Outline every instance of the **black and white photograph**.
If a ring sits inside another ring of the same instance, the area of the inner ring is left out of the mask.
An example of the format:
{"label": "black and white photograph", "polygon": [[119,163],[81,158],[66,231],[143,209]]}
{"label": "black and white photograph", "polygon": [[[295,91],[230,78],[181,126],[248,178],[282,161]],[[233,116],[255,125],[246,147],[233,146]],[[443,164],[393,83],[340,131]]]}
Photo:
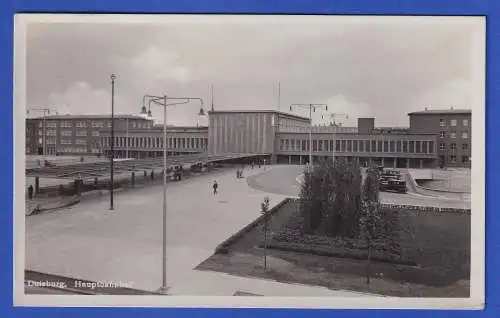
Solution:
{"label": "black and white photograph", "polygon": [[477,17],[230,15],[127,15],[19,14],[15,20],[14,104],[14,303],[23,306],[149,306],[323,308],[480,308],[484,307],[485,150],[485,18]]}

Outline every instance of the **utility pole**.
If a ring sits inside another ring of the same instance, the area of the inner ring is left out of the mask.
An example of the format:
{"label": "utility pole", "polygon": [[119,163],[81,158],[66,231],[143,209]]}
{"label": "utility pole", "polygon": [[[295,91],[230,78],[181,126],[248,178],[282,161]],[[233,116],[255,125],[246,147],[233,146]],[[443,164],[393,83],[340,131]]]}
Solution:
{"label": "utility pole", "polygon": [[332,134],[333,143],[332,152],[332,159],[333,165],[335,161],[336,143],[336,133],[337,127],[336,122],[336,118],[340,117],[344,119],[348,119],[348,114],[344,113],[331,113],[330,116],[331,119],[333,119],[333,124],[332,129],[333,127]]}
{"label": "utility pole", "polygon": [[312,168],[313,162],[313,151],[312,130],[312,114],[314,111],[315,113],[317,108],[322,108],[323,106],[327,112],[328,108],[328,104],[315,104],[309,103],[311,104],[291,104],[290,107],[290,111],[292,111],[293,107],[297,107],[309,109],[310,126],[309,133],[309,164]]}

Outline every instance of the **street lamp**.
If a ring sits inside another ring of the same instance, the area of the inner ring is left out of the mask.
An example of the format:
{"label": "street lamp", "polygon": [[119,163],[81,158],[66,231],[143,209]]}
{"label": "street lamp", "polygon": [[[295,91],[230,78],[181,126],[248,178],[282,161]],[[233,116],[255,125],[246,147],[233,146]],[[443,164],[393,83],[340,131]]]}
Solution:
{"label": "street lamp", "polygon": [[313,162],[313,153],[312,146],[313,148],[312,135],[312,113],[316,111],[316,108],[323,107],[325,107],[326,112],[328,109],[328,105],[326,104],[291,104],[290,107],[290,111],[292,111],[292,108],[295,107],[308,108],[309,110],[310,125],[309,136],[309,142],[310,140],[309,149],[309,163],[312,168]]}
{"label": "street lamp", "polygon": [[114,88],[115,84],[116,76],[115,74],[111,74],[110,78],[111,80],[111,141],[110,148],[111,150],[110,163],[110,210],[114,210]]}
{"label": "street lamp", "polygon": [[[339,117],[347,120],[348,119],[348,115],[345,113],[332,113],[331,112],[330,117],[333,121],[332,140],[333,138],[332,157],[332,161],[334,165],[335,159],[336,139],[336,132],[337,128],[335,119]],[[321,117],[324,118],[324,116]]]}
{"label": "street lamp", "polygon": [[[47,122],[46,118],[48,114],[49,115],[51,110],[55,110],[52,108],[31,108],[26,111],[27,115],[29,115],[31,110],[32,111],[36,111],[44,113],[43,114],[43,120],[42,127],[43,131],[42,136],[42,155],[45,157],[47,154]],[[55,113],[57,114],[57,110]]]}
{"label": "street lamp", "polygon": [[[194,100],[198,100],[201,104],[200,111],[197,115],[204,116],[205,112],[203,108],[203,101],[201,98],[187,97],[167,97],[167,95],[162,96],[144,95],[143,98],[143,107],[141,111],[143,114],[147,113],[149,118],[151,115],[150,104],[154,103],[162,107],[164,111],[163,128],[163,205],[163,219],[162,232],[163,236],[162,243],[162,284],[159,290],[159,293],[166,294],[168,290],[167,285],[167,252],[166,254],[167,246],[167,107],[182,104],[186,104]],[[146,99],[149,99],[147,112],[146,113],[145,103]],[[178,102],[168,103],[169,100],[177,101]]]}

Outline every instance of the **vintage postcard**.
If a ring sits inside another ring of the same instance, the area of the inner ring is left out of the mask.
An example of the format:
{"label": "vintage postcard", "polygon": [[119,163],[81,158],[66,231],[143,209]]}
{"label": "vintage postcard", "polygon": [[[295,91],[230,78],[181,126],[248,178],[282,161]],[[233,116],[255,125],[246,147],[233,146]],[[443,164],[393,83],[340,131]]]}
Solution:
{"label": "vintage postcard", "polygon": [[20,306],[139,306],[325,308],[480,308],[484,307],[485,148],[485,17],[173,15],[127,15],[19,14],[15,23],[15,81],[14,304]]}

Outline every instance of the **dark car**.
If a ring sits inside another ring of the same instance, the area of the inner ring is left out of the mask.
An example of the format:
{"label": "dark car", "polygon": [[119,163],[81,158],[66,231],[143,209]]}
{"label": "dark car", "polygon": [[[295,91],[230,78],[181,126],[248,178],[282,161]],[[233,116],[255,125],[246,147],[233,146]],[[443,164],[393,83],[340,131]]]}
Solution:
{"label": "dark car", "polygon": [[395,192],[406,193],[407,191],[406,181],[399,177],[394,176],[392,177],[387,177],[387,176],[380,179],[379,186],[380,191],[393,191]]}

